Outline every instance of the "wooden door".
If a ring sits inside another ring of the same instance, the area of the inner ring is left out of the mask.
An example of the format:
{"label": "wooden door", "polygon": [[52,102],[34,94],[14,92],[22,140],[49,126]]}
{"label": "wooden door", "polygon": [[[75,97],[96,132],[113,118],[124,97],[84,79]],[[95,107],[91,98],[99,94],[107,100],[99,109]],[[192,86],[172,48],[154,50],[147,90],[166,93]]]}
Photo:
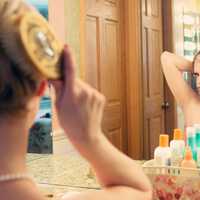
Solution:
{"label": "wooden door", "polygon": [[123,29],[122,28],[121,7],[123,0],[86,0],[86,58],[85,75],[87,82],[96,88],[106,96],[107,100],[107,104],[103,121],[103,129],[105,133],[112,143],[117,147],[122,150],[124,150],[123,141],[123,135],[125,135],[125,88],[124,83],[125,83],[123,59],[122,53],[123,49],[122,38]]}
{"label": "wooden door", "polygon": [[156,146],[158,147],[159,135],[164,132],[164,109],[162,109],[162,105],[164,101],[163,77],[162,73],[160,60],[160,56],[162,52],[162,0],[142,0],[142,43],[143,48],[142,52],[143,60],[143,74],[144,106],[144,158],[148,159],[153,156],[153,153]]}

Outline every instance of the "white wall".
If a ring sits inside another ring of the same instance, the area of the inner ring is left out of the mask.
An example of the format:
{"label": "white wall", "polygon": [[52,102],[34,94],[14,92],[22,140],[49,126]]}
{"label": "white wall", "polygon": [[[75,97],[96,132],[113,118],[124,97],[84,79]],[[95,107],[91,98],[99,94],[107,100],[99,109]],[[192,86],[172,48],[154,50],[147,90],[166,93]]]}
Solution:
{"label": "white wall", "polygon": [[[79,73],[80,59],[80,0],[49,0],[49,20],[61,41],[68,44],[71,48],[74,54],[76,62],[77,62],[77,70]],[[53,150],[55,154],[63,154],[71,152],[73,148],[67,139],[65,135],[58,122],[56,114],[55,107],[53,107],[52,110],[53,115],[52,119],[53,137]],[[53,100],[53,102],[55,98],[53,90],[51,92],[51,96]]]}

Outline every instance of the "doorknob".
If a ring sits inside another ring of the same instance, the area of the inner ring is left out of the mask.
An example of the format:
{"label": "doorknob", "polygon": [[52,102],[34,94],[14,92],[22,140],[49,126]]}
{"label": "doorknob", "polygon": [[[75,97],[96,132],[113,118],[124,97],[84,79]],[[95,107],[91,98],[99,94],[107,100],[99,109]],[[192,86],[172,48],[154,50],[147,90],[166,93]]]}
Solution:
{"label": "doorknob", "polygon": [[170,106],[169,102],[165,101],[166,102],[163,102],[161,106],[163,110],[164,109],[165,110],[169,108]]}

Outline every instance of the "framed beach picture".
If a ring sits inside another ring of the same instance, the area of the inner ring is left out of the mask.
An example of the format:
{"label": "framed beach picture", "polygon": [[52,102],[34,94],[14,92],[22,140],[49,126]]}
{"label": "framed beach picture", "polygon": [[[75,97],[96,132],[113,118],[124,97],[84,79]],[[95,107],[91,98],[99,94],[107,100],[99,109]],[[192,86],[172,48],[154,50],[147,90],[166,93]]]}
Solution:
{"label": "framed beach picture", "polygon": [[[52,114],[51,103],[50,92],[50,88],[49,86],[46,90],[45,95],[41,98],[39,111],[37,114],[35,122],[32,127],[30,131],[29,142],[28,149],[28,153],[52,153],[53,151],[52,138]],[[48,13],[49,15],[48,6],[48,0],[27,0],[25,1],[29,3],[32,5],[47,19],[48,19]]]}

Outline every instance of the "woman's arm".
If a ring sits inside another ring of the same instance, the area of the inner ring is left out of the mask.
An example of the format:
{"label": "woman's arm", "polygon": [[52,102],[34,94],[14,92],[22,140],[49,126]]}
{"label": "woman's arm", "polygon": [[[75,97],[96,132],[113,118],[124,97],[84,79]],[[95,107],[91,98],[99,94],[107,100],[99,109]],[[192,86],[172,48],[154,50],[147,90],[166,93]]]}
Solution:
{"label": "woman's arm", "polygon": [[64,51],[64,80],[59,82],[52,82],[55,88],[56,94],[56,106],[60,123],[70,140],[83,156],[90,162],[94,169],[100,182],[103,187],[103,191],[97,192],[91,194],[86,193],[77,198],[81,200],[85,199],[100,200],[119,200],[123,199],[130,200],[135,199],[140,200],[147,199],[151,199],[151,186],[147,178],[142,171],[142,169],[132,160],[120,152],[106,139],[101,130],[101,124],[105,101],[105,98],[98,92],[92,88],[90,86],[75,78],[74,65],[71,55],[67,47]]}
{"label": "woman's arm", "polygon": [[[92,165],[97,177],[101,184],[104,190],[99,192],[93,192],[92,194],[88,193],[84,194],[85,198],[81,195],[80,200],[86,199],[97,200],[114,200],[112,199],[119,200],[124,199],[129,200],[133,199],[141,200],[145,199],[146,200],[151,199],[152,195],[151,190],[151,186],[148,179],[144,174],[141,167],[134,161],[120,152],[106,139],[104,135],[100,133],[98,137],[93,141],[88,142],[87,144],[74,144],[79,151],[90,163]],[[75,198],[79,199],[78,197]]]}
{"label": "woman's arm", "polygon": [[115,186],[108,188],[104,188],[103,190],[86,192],[77,194],[74,194],[67,196],[61,200],[124,200],[151,200],[152,198],[152,197],[151,193],[140,191],[136,189],[120,186]]}
{"label": "woman's arm", "polygon": [[185,59],[184,58],[168,52],[164,52],[161,57],[161,60],[164,74],[168,84],[172,92],[178,103],[183,109],[188,108],[188,106],[192,101],[196,99],[196,95],[194,91],[192,89],[186,82],[183,78],[182,73],[182,72],[187,71],[192,71],[192,62],[189,61]]}
{"label": "woman's arm", "polygon": [[169,61],[173,62],[173,63],[179,71],[183,72],[188,71],[188,72],[192,72],[193,68],[192,70],[192,62],[186,59],[185,58],[172,53],[166,51],[162,53],[161,60],[165,62],[166,62],[165,58],[166,59]]}

